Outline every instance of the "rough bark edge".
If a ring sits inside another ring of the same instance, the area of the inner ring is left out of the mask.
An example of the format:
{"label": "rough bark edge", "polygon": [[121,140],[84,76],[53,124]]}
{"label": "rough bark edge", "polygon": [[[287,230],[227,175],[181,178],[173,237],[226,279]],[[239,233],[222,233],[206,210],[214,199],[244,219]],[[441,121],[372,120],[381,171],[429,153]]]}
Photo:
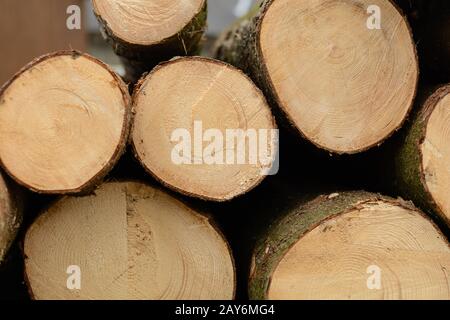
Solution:
{"label": "rough bark edge", "polygon": [[0,165],[11,178],[19,184],[36,193],[43,194],[65,194],[80,195],[89,194],[99,186],[104,178],[113,168],[125,151],[130,129],[130,124],[132,119],[131,100],[127,86],[119,76],[107,65],[103,62],[87,54],[74,50],[69,51],[59,51],[47,54],[37,58],[32,61],[25,66],[0,88],[0,104],[4,94],[11,84],[25,72],[42,62],[60,56],[70,56],[74,59],[78,59],[79,57],[83,57],[99,65],[109,72],[115,81],[118,87],[122,93],[124,105],[124,118],[120,140],[113,155],[106,165],[95,175],[81,186],[77,188],[68,190],[42,190],[35,188],[20,180],[12,174],[4,164],[0,158]]}
{"label": "rough bark edge", "polygon": [[[233,275],[233,285],[232,300],[234,300],[236,296],[237,284],[237,277],[236,266],[232,248],[222,230],[213,217],[212,214],[196,206],[195,207],[190,204],[184,199],[179,197],[172,192],[165,190],[161,187],[155,184],[136,180],[112,180],[103,183],[106,184],[113,184],[111,183],[122,184],[134,183],[145,187],[154,189],[170,196],[178,205],[191,213],[195,216],[206,220],[212,228],[222,240],[228,252],[232,267]],[[26,255],[25,248],[25,241],[27,234],[35,224],[39,222],[47,213],[52,207],[72,196],[70,195],[64,195],[53,201],[43,209],[30,225],[23,236],[20,247],[24,258],[23,265],[24,281],[29,295],[32,300],[37,300],[33,292],[31,284],[27,274],[26,260],[30,258]],[[86,196],[95,196],[95,191],[94,193],[83,195]]]}
{"label": "rough bark edge", "polygon": [[337,155],[352,155],[364,152],[376,147],[380,146],[393,135],[402,128],[410,113],[414,104],[414,98],[417,93],[420,72],[419,67],[419,60],[416,45],[413,38],[413,33],[407,18],[399,6],[391,0],[387,0],[398,12],[402,17],[407,27],[410,37],[411,43],[414,53],[415,63],[417,70],[417,77],[412,99],[402,122],[381,140],[378,142],[360,149],[346,152],[334,150],[319,144],[311,140],[297,127],[281,101],[276,91],[264,61],[260,41],[261,26],[265,16],[270,7],[275,0],[262,0],[259,11],[253,8],[246,17],[237,21],[230,29],[220,36],[215,46],[214,52],[214,56],[219,59],[227,62],[245,71],[264,92],[274,113],[282,124],[302,139],[313,145],[319,149]]}
{"label": "rough bark edge", "polygon": [[0,269],[7,260],[8,253],[17,235],[23,220],[24,205],[23,200],[24,196],[22,190],[12,183],[0,171],[0,189],[3,189],[2,183],[4,185],[4,189],[0,196],[0,208],[5,214],[5,227],[4,231],[5,233],[4,242],[0,248]]}
{"label": "rough bark edge", "polygon": [[183,29],[159,42],[151,43],[147,45],[135,44],[122,39],[114,33],[107,23],[98,12],[94,0],[91,0],[94,13],[100,24],[102,34],[107,42],[111,44],[116,54],[131,60],[143,61],[159,59],[160,56],[167,57],[169,55],[173,56],[185,54],[186,55],[192,54],[198,51],[200,42],[206,29],[207,11],[207,0],[204,0],[199,12],[192,17],[191,21],[186,24]]}
{"label": "rough bark edge", "polygon": [[380,201],[398,206],[415,212],[419,214],[433,225],[437,232],[445,239],[445,237],[437,226],[423,213],[414,207],[412,203],[400,199],[395,199],[377,194],[362,191],[346,192],[336,194],[319,196],[313,200],[299,206],[293,210],[286,213],[268,229],[267,233],[263,236],[255,246],[249,278],[248,294],[251,300],[263,300],[268,299],[268,292],[273,274],[279,263],[291,248],[308,233],[323,223],[336,217],[355,210],[361,210],[364,204]]}
{"label": "rough bark edge", "polygon": [[430,214],[445,222],[448,227],[450,227],[450,217],[446,215],[434,199],[427,185],[425,178],[425,172],[422,161],[423,155],[421,150],[421,146],[425,139],[427,131],[428,122],[435,108],[442,98],[450,94],[450,85],[446,85],[441,87],[428,97],[422,105],[418,107],[415,115],[408,124],[401,144],[395,155],[395,171],[398,188],[403,196],[411,199]]}
{"label": "rough bark edge", "polygon": [[[162,185],[185,196],[197,198],[204,201],[227,202],[243,195],[251,191],[261,184],[263,180],[265,180],[266,176],[262,175],[254,183],[250,188],[239,193],[231,197],[219,198],[210,197],[198,194],[191,193],[168,183],[162,179],[148,167],[141,158],[138,152],[133,138],[134,126],[134,121],[132,121],[131,130],[129,137],[129,142],[133,155],[148,174],[149,174]],[[240,73],[245,78],[253,84],[256,92],[260,94],[262,98],[266,101],[266,106],[270,109],[263,93],[245,73],[231,65],[222,61],[210,58],[197,56],[192,56],[188,57],[175,57],[168,61],[161,63],[148,74],[144,74],[135,86],[132,97],[133,113],[136,114],[136,107],[135,103],[143,88],[152,75],[156,73],[161,69],[168,65],[179,62],[188,61],[199,61],[212,63],[227,67],[236,72]],[[277,124],[275,119],[272,115],[272,121],[273,129],[278,129]]]}

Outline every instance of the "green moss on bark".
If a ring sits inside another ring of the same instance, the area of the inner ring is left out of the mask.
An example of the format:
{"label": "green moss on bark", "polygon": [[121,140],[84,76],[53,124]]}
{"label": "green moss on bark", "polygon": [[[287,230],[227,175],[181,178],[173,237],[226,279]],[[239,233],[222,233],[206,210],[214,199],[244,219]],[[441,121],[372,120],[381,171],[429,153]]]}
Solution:
{"label": "green moss on bark", "polygon": [[271,226],[265,236],[257,243],[255,248],[249,282],[249,297],[254,300],[267,299],[267,295],[273,273],[281,260],[290,249],[305,235],[316,227],[329,219],[354,210],[362,209],[363,205],[373,202],[382,201],[395,204],[412,210],[416,210],[413,205],[404,201],[381,196],[376,194],[360,191],[356,192],[347,192],[336,194],[319,196],[313,200],[297,206],[296,209],[285,212],[281,212],[281,218]]}
{"label": "green moss on bark", "polygon": [[421,146],[425,138],[429,119],[436,106],[441,99],[450,93],[450,84],[440,88],[430,95],[425,93],[417,102],[416,111],[414,115],[410,120],[404,131],[403,136],[400,140],[399,146],[394,155],[396,181],[396,185],[402,196],[413,201],[424,210],[443,221],[450,226],[450,221],[448,217],[437,204],[429,190],[426,184]]}

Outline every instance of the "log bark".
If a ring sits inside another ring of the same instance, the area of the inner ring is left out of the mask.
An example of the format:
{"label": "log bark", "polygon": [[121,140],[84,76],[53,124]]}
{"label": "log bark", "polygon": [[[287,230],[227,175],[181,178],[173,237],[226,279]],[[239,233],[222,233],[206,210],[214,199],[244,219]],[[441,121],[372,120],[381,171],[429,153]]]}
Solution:
{"label": "log bark", "polygon": [[[170,188],[186,195],[213,201],[226,201],[248,192],[259,184],[272,170],[276,170],[278,139],[276,123],[263,95],[250,79],[237,69],[220,61],[199,57],[182,57],[161,64],[139,82],[133,95],[133,107],[135,114],[130,140],[136,157],[147,171],[159,181]],[[212,135],[207,137],[209,131]]]}
{"label": "log bark", "polygon": [[100,61],[88,55],[75,51],[62,51],[43,56],[34,60],[15,75],[0,91],[0,156],[1,164],[9,175],[20,184],[38,193],[59,194],[78,194],[91,192],[109,172],[125,150],[131,119],[130,97],[126,85],[110,68]]}
{"label": "log bark", "polygon": [[[365,192],[345,192],[320,196],[311,201],[297,204],[286,212],[277,212],[282,217],[271,226],[255,247],[249,282],[249,297],[253,299],[449,299],[448,287],[449,281],[442,269],[450,265],[450,248],[447,240],[430,220],[410,203]],[[369,287],[378,283],[369,281],[371,272],[378,270],[381,276],[378,290]]]}
{"label": "log bark", "polygon": [[[261,88],[282,121],[307,140],[318,147],[337,154],[352,154],[362,152],[380,144],[401,126],[412,106],[418,78],[418,65],[414,42],[407,22],[396,8],[388,0],[370,1],[321,1],[317,2],[288,0],[277,1],[265,0],[256,14],[239,21],[229,30],[222,35],[217,44],[215,56],[240,68],[250,75],[257,85]],[[367,10],[370,5],[380,6],[383,16],[380,29],[367,29],[368,17]],[[390,83],[388,90],[385,83]],[[379,50],[380,45],[386,49]],[[396,97],[393,101],[393,91]]]}
{"label": "log bark", "polygon": [[[111,44],[116,54],[122,58],[127,72],[126,79],[136,83],[143,73],[149,71],[160,62],[168,60],[175,56],[194,55],[199,53],[203,36],[206,29],[207,11],[207,0],[192,0],[163,5],[155,1],[142,1],[134,4],[129,1],[116,2],[101,0],[93,0],[94,13],[99,21],[104,38]],[[168,11],[173,14],[168,22]]]}
{"label": "log bark", "polygon": [[[127,300],[142,299],[199,300],[203,299],[220,300],[233,299],[235,292],[235,275],[233,258],[227,242],[210,217],[193,209],[174,197],[155,187],[137,182],[111,182],[101,186],[95,195],[82,197],[65,197],[43,212],[27,231],[24,242],[25,274],[32,297],[38,299],[123,299]],[[80,282],[76,280],[78,274]]]}
{"label": "log bark", "polygon": [[21,194],[23,193],[12,183],[0,173],[0,267],[2,266],[7,256],[9,249],[14,241],[23,219],[23,206]]}
{"label": "log bark", "polygon": [[412,200],[419,206],[445,223],[450,227],[450,204],[448,198],[448,191],[450,187],[450,179],[448,175],[448,164],[450,160],[450,154],[448,147],[450,120],[449,108],[450,104],[450,86],[446,85],[430,93],[423,92],[418,100],[415,114],[409,122],[398,144],[394,154],[395,166],[396,186],[404,197]]}

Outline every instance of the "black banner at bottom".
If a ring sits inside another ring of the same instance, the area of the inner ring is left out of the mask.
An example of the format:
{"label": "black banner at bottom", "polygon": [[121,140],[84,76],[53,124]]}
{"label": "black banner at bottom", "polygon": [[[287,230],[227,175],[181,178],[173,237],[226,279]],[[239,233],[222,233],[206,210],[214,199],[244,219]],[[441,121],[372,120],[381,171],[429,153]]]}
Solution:
{"label": "black banner at bottom", "polygon": [[443,302],[407,301],[385,301],[381,302],[371,301],[347,301],[343,302],[331,301],[268,301],[262,302],[198,301],[65,301],[42,301],[12,302],[2,301],[0,306],[4,312],[10,307],[13,315],[18,316],[22,312],[27,315],[41,315],[47,318],[55,315],[59,319],[83,318],[97,314],[101,314],[103,319],[108,316],[147,319],[237,319],[241,320],[250,319],[297,319],[314,316],[334,316],[342,315],[347,317],[351,315],[360,318],[369,317],[385,317],[398,309],[404,317],[409,314],[417,315],[422,311],[431,310],[436,311],[441,307],[445,313],[450,305],[449,301]]}

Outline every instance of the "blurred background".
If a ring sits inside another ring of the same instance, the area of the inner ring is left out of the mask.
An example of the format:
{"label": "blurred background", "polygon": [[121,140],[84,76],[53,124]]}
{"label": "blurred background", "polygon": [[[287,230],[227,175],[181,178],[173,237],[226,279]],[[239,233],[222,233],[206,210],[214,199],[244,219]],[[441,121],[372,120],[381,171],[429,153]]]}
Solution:
{"label": "blurred background", "polygon": [[[123,68],[109,45],[103,40],[95,17],[92,11],[90,0],[0,0],[0,87],[23,66],[36,57],[49,52],[66,49],[77,49],[88,53],[111,65],[119,74],[123,74]],[[208,0],[208,29],[206,37],[205,50],[209,48],[221,31],[227,27],[233,20],[245,14],[248,10],[258,0]],[[81,29],[68,30],[66,23],[72,15],[73,11],[67,9],[74,4],[80,8]]]}

